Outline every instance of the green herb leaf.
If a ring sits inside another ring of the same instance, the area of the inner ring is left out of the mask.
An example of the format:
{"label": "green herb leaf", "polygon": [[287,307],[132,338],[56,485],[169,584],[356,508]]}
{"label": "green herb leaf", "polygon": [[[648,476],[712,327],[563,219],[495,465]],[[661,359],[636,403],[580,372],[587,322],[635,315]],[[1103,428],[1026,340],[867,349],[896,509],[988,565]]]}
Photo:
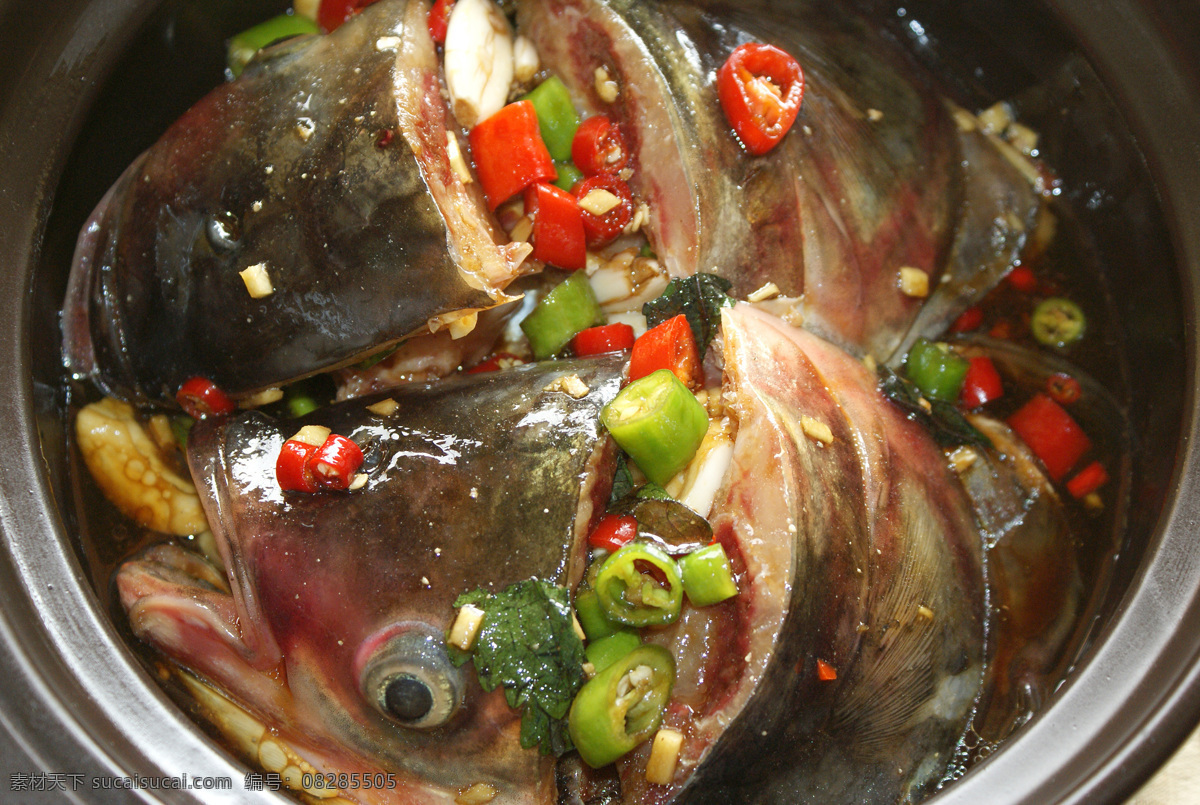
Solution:
{"label": "green herb leaf", "polygon": [[991,448],[992,444],[989,438],[969,423],[960,410],[950,402],[935,400],[930,402],[931,410],[926,410],[921,403],[921,394],[913,383],[886,366],[879,366],[879,390],[891,401],[903,409],[909,418],[916,421],[928,430],[939,445],[944,447],[968,444],[983,448]]}
{"label": "green herb leaf", "polygon": [[503,685],[508,704],[515,709],[523,708],[520,744],[525,748],[539,747],[543,754],[561,755],[573,748],[567,730],[566,717],[575,694],[585,681],[583,644],[574,630],[568,594],[565,589],[537,579],[514,583],[496,594],[480,589],[459,596],[454,603],[455,608],[472,603],[486,613],[472,652],[450,651],[451,660],[458,666],[473,659],[481,687],[488,692]]}
{"label": "green herb leaf", "polygon": [[629,469],[627,456],[622,452],[618,455],[612,489],[609,501],[610,506],[632,493],[634,489],[632,474]]}
{"label": "green herb leaf", "polygon": [[714,274],[698,273],[690,277],[671,280],[659,297],[644,304],[642,310],[647,320],[648,327],[653,327],[681,313],[686,316],[696,341],[698,351],[702,359],[720,325],[720,309],[733,305],[733,301],[727,294],[732,285],[728,280]]}

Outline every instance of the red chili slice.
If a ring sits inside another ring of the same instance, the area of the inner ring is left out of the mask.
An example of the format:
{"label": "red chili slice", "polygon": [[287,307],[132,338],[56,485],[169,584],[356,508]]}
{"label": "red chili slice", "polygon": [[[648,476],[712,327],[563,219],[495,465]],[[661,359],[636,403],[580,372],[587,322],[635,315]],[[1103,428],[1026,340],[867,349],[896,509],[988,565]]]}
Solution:
{"label": "red chili slice", "polygon": [[576,131],[571,145],[571,158],[577,168],[586,176],[617,173],[626,166],[629,156],[625,141],[618,126],[605,115],[597,115],[583,122]]}
{"label": "red chili slice", "polygon": [[977,408],[1004,395],[1003,386],[1000,376],[991,359],[985,356],[971,357],[968,370],[964,378],[959,398],[961,404],[969,408]]}
{"label": "red chili slice", "polygon": [[1050,397],[1060,404],[1065,405],[1070,405],[1078,401],[1082,395],[1082,390],[1078,380],[1064,373],[1056,373],[1047,377],[1045,384],[1045,390]]}
{"label": "red chili slice", "polygon": [[622,516],[611,514],[604,516],[588,536],[588,543],[590,547],[615,552],[636,538],[638,531],[637,520],[631,515]]}
{"label": "red chili slice", "polygon": [[195,419],[203,419],[209,416],[225,416],[236,410],[236,405],[214,382],[202,377],[192,377],[181,386],[176,395],[176,400],[188,415]]}
{"label": "red chili slice", "polygon": [[353,16],[377,0],[321,0],[318,12],[318,22],[325,31],[332,32]]}
{"label": "red chili slice", "polygon": [[745,43],[735,49],[718,72],[717,85],[719,98],[726,117],[746,150],[753,155],[761,155],[772,149],[783,137],[794,123],[803,98],[804,78],[799,63],[784,51],[773,46],[759,43]]}
{"label": "red chili slice", "polygon": [[558,187],[539,182],[526,189],[524,196],[525,213],[533,222],[530,242],[533,247],[532,257],[543,262],[567,270],[576,270],[586,267],[586,246],[582,212],[574,196]]}
{"label": "red chili slice", "polygon": [[276,463],[277,480],[282,490],[310,493],[318,491],[317,482],[309,465],[309,459],[318,450],[317,446],[289,438],[283,445]]}
{"label": "red chili slice", "polygon": [[837,671],[835,667],[829,663],[821,659],[817,659],[816,663],[817,667],[817,676],[820,681],[832,681],[837,679]]}
{"label": "red chili slice", "polygon": [[363,462],[363,453],[357,444],[346,437],[336,434],[331,434],[322,445],[311,454],[308,460],[308,467],[316,481],[321,487],[338,490],[344,490],[348,488],[355,474]]}
{"label": "red chili slice", "polygon": [[977,306],[972,306],[964,311],[951,325],[950,330],[953,333],[962,333],[971,331],[976,329],[983,323],[984,315],[981,308]]}
{"label": "red chili slice", "polygon": [[1078,500],[1092,493],[1108,482],[1109,477],[1104,467],[1097,461],[1093,461],[1071,479],[1066,484],[1069,493]]}
{"label": "red chili slice", "polygon": [[1091,447],[1090,439],[1083,430],[1066,411],[1047,395],[1039,393],[1021,408],[1008,418],[1008,423],[1043,463],[1050,478],[1056,482],[1061,480],[1067,473]]}
{"label": "red chili slice", "polygon": [[469,369],[464,372],[469,374],[499,371],[507,366],[518,365],[525,363],[520,357],[508,352],[498,352],[486,360]]}
{"label": "red chili slice", "polygon": [[582,214],[586,243],[589,248],[599,248],[616,239],[632,219],[633,213],[633,200],[631,191],[625,182],[612,175],[599,175],[584,179],[573,187],[572,193],[581,202],[594,190],[605,190],[617,197],[618,204],[600,216],[583,209]]}
{"label": "red chili slice", "polygon": [[557,172],[552,159],[541,137],[536,111],[532,103],[525,100],[509,104],[481,122],[470,132],[469,139],[478,177],[488,202],[489,209],[494,210],[502,203],[535,182],[552,181],[557,178]]}
{"label": "red chili slice", "polygon": [[633,346],[628,377],[631,382],[646,376],[662,368],[670,369],[689,389],[698,387],[702,370],[696,343],[686,316],[680,314],[649,330],[636,340]]}
{"label": "red chili slice", "polygon": [[635,343],[634,331],[631,325],[621,323],[616,323],[585,329],[576,335],[572,341],[572,348],[575,354],[580,357],[605,353],[632,349]]}
{"label": "red chili slice", "polygon": [[428,28],[431,37],[436,44],[444,44],[448,25],[448,18],[453,5],[453,0],[436,0],[428,15]]}
{"label": "red chili slice", "polygon": [[1031,293],[1037,289],[1038,285],[1038,279],[1031,269],[1025,266],[1015,266],[1006,277],[1007,282],[1015,289],[1024,293]]}

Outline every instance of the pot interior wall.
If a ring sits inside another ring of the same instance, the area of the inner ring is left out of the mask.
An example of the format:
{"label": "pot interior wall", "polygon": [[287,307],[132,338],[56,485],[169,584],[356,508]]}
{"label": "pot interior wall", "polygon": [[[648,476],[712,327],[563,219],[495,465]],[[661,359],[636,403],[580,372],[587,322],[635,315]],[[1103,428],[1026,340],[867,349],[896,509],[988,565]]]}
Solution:
{"label": "pot interior wall", "polygon": [[[947,92],[968,107],[982,108],[1002,98],[1024,99],[1023,120],[1042,132],[1042,154],[1063,178],[1063,197],[1079,222],[1081,248],[1104,269],[1093,289],[1105,312],[1111,337],[1082,358],[1090,371],[1118,392],[1127,406],[1134,440],[1131,507],[1119,551],[1098,550],[1091,610],[1091,635],[1099,635],[1118,611],[1142,563],[1155,548],[1161,512],[1171,493],[1191,379],[1185,352],[1185,294],[1160,203],[1132,131],[1060,25],[1047,11],[1029,5],[980,0],[952,3],[929,0],[900,4],[864,1],[860,3],[946,82]],[[111,603],[107,582],[114,564],[144,538],[111,516],[89,485],[71,483],[74,459],[64,429],[68,403],[58,347],[58,315],[76,234],[92,207],[125,166],[191,104],[223,78],[223,40],[286,3],[248,3],[235,0],[174,0],[162,4],[138,33],[135,44],[116,62],[101,66],[103,84],[62,173],[46,228],[38,269],[32,280],[31,333],[46,334],[29,340],[41,447],[62,520],[100,601]],[[1134,357],[1128,363],[1110,358],[1122,353]],[[123,619],[113,612],[115,624],[123,630]]]}

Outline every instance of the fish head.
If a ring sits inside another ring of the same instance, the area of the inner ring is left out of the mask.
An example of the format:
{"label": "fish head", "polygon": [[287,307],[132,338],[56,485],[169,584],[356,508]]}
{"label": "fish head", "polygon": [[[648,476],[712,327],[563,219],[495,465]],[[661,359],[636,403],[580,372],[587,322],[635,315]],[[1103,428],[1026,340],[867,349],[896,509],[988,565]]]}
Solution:
{"label": "fish head", "polygon": [[[492,786],[506,802],[546,801],[553,788],[553,760],[521,745],[521,714],[507,705],[503,691],[483,691],[471,666],[455,666],[445,638],[455,616],[455,598],[477,588],[496,590],[533,577],[565,585],[582,572],[576,566],[593,511],[602,512],[613,449],[598,423],[599,410],[618,390],[622,366],[620,355],[542,365],[401,389],[337,405],[299,421],[279,422],[256,412],[196,427],[189,445],[189,456],[227,574],[206,582],[175,553],[164,559],[164,551],[129,562],[119,570],[117,583],[135,633],[239,703],[291,744],[316,770],[387,772],[397,775],[409,797],[429,800],[482,783]],[[294,494],[280,490],[273,467],[282,445],[302,424],[319,424],[363,446],[366,485],[352,493]],[[588,392],[579,398],[555,389],[555,381],[569,375],[581,380]],[[367,409],[387,399],[395,403],[395,413],[385,417]]]}

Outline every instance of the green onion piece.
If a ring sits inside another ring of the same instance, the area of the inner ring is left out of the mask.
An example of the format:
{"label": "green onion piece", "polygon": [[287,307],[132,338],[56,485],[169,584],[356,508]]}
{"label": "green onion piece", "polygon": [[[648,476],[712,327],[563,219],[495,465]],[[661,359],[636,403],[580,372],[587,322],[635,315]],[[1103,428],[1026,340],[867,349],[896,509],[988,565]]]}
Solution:
{"label": "green onion piece", "polygon": [[559,177],[554,182],[555,185],[564,191],[571,192],[576,183],[583,180],[584,176],[580,170],[576,167],[572,161],[569,160],[560,162],[556,161],[555,166]]}
{"label": "green onion piece", "polygon": [[581,271],[572,274],[540,300],[534,309],[519,325],[529,340],[535,360],[542,360],[551,356],[563,349],[578,332],[593,326],[604,323],[605,319],[586,275]]}
{"label": "green onion piece", "polygon": [[195,421],[192,417],[184,415],[172,416],[170,422],[171,431],[180,449],[186,451],[187,442],[191,430],[195,423]]}
{"label": "green onion piece", "polygon": [[969,361],[953,352],[946,344],[932,342],[924,338],[918,338],[912,347],[906,359],[905,370],[906,375],[917,387],[926,399],[954,402],[958,399],[964,379],[970,365]]}
{"label": "green onion piece", "polygon": [[613,621],[635,627],[670,624],[678,619],[682,606],[683,586],[679,568],[675,561],[663,551],[651,545],[635,542],[626,545],[606,559],[596,578],[595,589],[605,615]]}
{"label": "green onion piece", "polygon": [[630,630],[618,632],[590,643],[585,650],[587,661],[591,663],[597,673],[602,671],[641,645],[641,639],[636,632]]}
{"label": "green onion piece", "polygon": [[656,255],[653,249],[648,242],[642,245],[639,251],[639,255],[643,257],[650,258],[656,258]]}
{"label": "green onion piece", "polygon": [[592,589],[581,587],[576,595],[574,605],[576,615],[589,642],[599,640],[625,630],[622,625],[608,618],[601,605],[597,593]]}
{"label": "green onion piece", "polygon": [[229,40],[227,47],[227,65],[235,78],[239,76],[247,64],[259,50],[278,41],[296,36],[320,33],[316,21],[303,16],[291,14],[282,14],[250,28],[236,35]]}
{"label": "green onion piece", "polygon": [[699,607],[715,604],[737,595],[738,591],[728,558],[722,545],[718,543],[706,546],[681,558],[679,562],[685,593],[692,604]]}
{"label": "green onion piece", "polygon": [[570,159],[572,143],[579,124],[579,118],[568,91],[562,81],[556,76],[552,76],[526,95],[522,100],[529,100],[533,105],[537,115],[541,137],[554,161],[565,161]]}
{"label": "green onion piece", "polygon": [[1039,303],[1034,310],[1030,323],[1032,334],[1039,343],[1052,347],[1061,348],[1077,341],[1083,337],[1086,327],[1086,318],[1080,306],[1069,299],[1058,297],[1051,297]]}
{"label": "green onion piece", "polygon": [[707,411],[670,369],[660,369],[629,384],[601,412],[601,420],[615,440],[652,482],[662,485],[687,465],[700,445],[708,428]]}
{"label": "green onion piece", "polygon": [[651,737],[661,724],[675,679],[674,661],[669,651],[658,645],[643,645],[614,662],[584,685],[573,700],[568,719],[569,733],[583,760],[592,768],[600,768],[613,762]]}
{"label": "green onion piece", "polygon": [[287,398],[287,406],[290,418],[296,418],[304,416],[314,411],[320,406],[316,399],[310,395],[305,393],[298,393],[294,394],[289,394]]}

